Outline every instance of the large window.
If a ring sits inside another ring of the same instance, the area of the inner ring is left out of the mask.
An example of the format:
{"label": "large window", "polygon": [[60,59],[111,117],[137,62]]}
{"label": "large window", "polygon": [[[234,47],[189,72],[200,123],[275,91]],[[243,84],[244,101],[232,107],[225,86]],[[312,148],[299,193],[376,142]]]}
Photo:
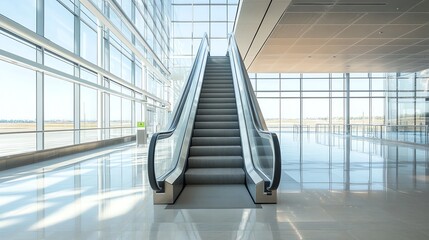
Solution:
{"label": "large window", "polygon": [[280,113],[279,109],[280,103],[278,98],[262,98],[264,99],[259,99],[259,104],[265,119],[267,126],[272,129],[278,130],[280,127]]}
{"label": "large window", "polygon": [[0,61],[0,110],[0,118],[1,124],[0,131],[3,132],[27,131],[36,130],[35,126],[36,116],[36,75],[35,71],[24,68],[2,61]]}
{"label": "large window", "polygon": [[332,98],[331,102],[332,110],[331,109],[332,113],[331,120],[332,124],[339,125],[345,124],[344,123],[344,98]]}
{"label": "large window", "polygon": [[121,131],[120,127],[122,127],[122,119],[121,102],[121,98],[117,96],[111,95],[110,96],[110,127],[113,128],[109,135],[112,137],[120,137],[121,135]]}
{"label": "large window", "polygon": [[367,98],[351,98],[350,101],[350,123],[353,124],[369,124],[369,99]]}
{"label": "large window", "polygon": [[[170,1],[137,1],[123,0],[117,1],[122,11],[118,11],[106,0],[91,0],[99,10],[85,8],[87,2],[64,0],[20,0],[18,1],[0,1],[0,14],[32,31],[52,44],[40,47],[37,42],[32,42],[26,33],[9,28],[9,32],[0,30],[0,43],[2,50],[8,52],[8,62],[0,61],[0,156],[29,151],[53,148],[135,134],[135,121],[148,121],[145,117],[146,102],[150,104],[157,113],[157,117],[151,125],[164,126],[167,109],[162,107],[170,97],[178,95],[163,90],[176,91],[180,90],[173,87],[166,89],[164,85],[172,85],[169,80],[170,64],[170,24]],[[152,82],[147,84],[146,78],[149,74]],[[107,18],[97,18],[101,12]],[[106,69],[99,71],[95,64]],[[147,89],[147,85],[151,86],[151,95]],[[109,28],[111,22],[116,29]],[[107,71],[117,76],[112,77]],[[20,66],[30,66],[28,69]]]}
{"label": "large window", "polygon": [[81,21],[81,33],[80,38],[81,36],[80,42],[81,40],[80,52],[82,57],[91,62],[95,64],[97,63],[97,47],[93,47],[97,45],[97,32],[84,22],[82,21]]}
{"label": "large window", "polygon": [[9,52],[32,61],[36,61],[36,51],[35,47],[27,42],[17,38],[13,36],[12,35],[0,30],[0,43],[2,50]]}
{"label": "large window", "polygon": [[57,44],[74,53],[74,14],[64,5],[56,0],[46,0],[45,3],[45,19],[51,19],[45,22],[45,37]]}
{"label": "large window", "polygon": [[284,98],[286,99],[281,99],[281,124],[282,128],[291,128],[296,125],[300,125],[300,99],[298,98],[292,98],[294,99],[288,98]]}
{"label": "large window", "polygon": [[[342,131],[345,120],[346,98],[347,96],[345,87],[346,75],[342,73],[306,73],[302,74],[296,73],[251,73],[249,76],[267,122],[268,128],[275,129],[279,128],[283,131],[296,131],[300,127],[305,131],[312,131],[317,130],[319,126],[332,131]],[[350,98],[349,107],[351,124],[384,124],[385,115],[386,80],[385,74],[377,74],[360,73],[356,74],[350,74]],[[280,108],[275,102],[280,98]],[[335,125],[331,128],[328,128],[329,124]],[[265,114],[271,116],[266,118]],[[275,119],[276,116],[281,119]]]}
{"label": "large window", "polygon": [[[44,130],[60,130],[62,131],[48,132],[45,135],[45,148],[53,148],[73,144],[74,112],[74,93],[73,84],[69,82],[50,76],[46,75],[44,81],[44,121]],[[65,130],[70,129],[70,132]]]}
{"label": "large window", "polygon": [[[204,1],[184,0],[172,0],[173,20],[173,53],[175,61],[173,63],[173,79],[177,81],[183,81],[192,64],[192,58],[196,55],[201,39],[206,32],[210,41],[210,54],[213,56],[220,55],[224,56],[226,54],[228,33],[232,32],[238,5],[238,0],[230,0],[220,1],[208,0]],[[180,82],[178,86],[182,85]]]}
{"label": "large window", "polygon": [[[426,70],[418,73],[409,73],[393,74],[389,75],[388,84],[389,93],[388,96],[388,122],[393,125],[429,125],[429,105],[427,100],[429,96],[428,92],[429,88],[428,71]],[[419,131],[423,131],[421,128]]]}
{"label": "large window", "polygon": [[371,116],[372,116],[371,123],[375,125],[384,125],[385,115],[385,99],[383,98],[372,98],[371,101],[372,101],[371,108],[372,113]]}
{"label": "large window", "polygon": [[4,0],[0,2],[0,14],[1,14],[26,27],[35,32],[36,30],[36,0],[28,0],[10,1]]}
{"label": "large window", "polygon": [[310,127],[314,127],[318,124],[329,124],[329,99],[327,98],[307,98],[303,99],[303,125],[309,126]]}
{"label": "large window", "polygon": [[92,128],[97,128],[98,125],[97,120],[97,109],[98,103],[97,94],[97,90],[87,87],[81,86],[80,91],[80,129],[86,129],[81,131],[81,142],[85,142],[94,141],[98,140],[98,130],[89,130]]}
{"label": "large window", "polygon": [[15,134],[3,134],[6,133],[17,132],[36,131],[36,75],[35,71],[24,68],[2,61],[0,61],[0,146],[0,156],[25,151],[31,151],[36,150],[36,138],[35,133]]}
{"label": "large window", "polygon": [[123,98],[125,99],[122,99],[122,126],[120,127],[127,128],[129,129],[123,129],[122,134],[124,136],[130,135],[132,134],[130,128],[132,125],[132,108],[131,101],[127,99]]}

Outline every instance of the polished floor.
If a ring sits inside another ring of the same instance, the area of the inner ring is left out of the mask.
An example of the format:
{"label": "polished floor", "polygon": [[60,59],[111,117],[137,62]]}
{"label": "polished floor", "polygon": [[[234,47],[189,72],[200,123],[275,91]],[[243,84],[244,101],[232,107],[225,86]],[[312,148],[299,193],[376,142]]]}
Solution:
{"label": "polished floor", "polygon": [[146,169],[146,146],[137,148],[134,144],[121,145],[0,172],[0,239],[293,239],[429,239],[429,147],[387,143],[362,139],[352,139],[334,135],[296,134],[283,132],[278,134],[281,140],[283,163],[282,179],[278,195],[278,205],[262,205],[262,209],[166,209],[165,205],[153,205],[152,192],[148,184]]}

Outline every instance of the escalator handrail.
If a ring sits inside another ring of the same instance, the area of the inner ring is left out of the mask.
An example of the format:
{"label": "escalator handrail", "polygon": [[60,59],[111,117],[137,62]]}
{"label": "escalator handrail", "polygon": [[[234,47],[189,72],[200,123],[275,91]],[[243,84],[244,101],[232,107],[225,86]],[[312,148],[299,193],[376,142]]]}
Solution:
{"label": "escalator handrail", "polygon": [[[189,93],[198,65],[201,61],[201,59],[204,55],[205,50],[208,48],[209,44],[207,33],[205,33],[202,39],[196,56],[186,84],[183,90],[179,101],[174,111],[172,120],[167,130],[162,132],[157,132],[153,134],[149,144],[148,155],[148,176],[150,185],[153,190],[159,192],[163,192],[163,186],[160,186],[157,180],[155,172],[155,152],[157,141],[159,140],[168,138],[173,135],[177,127],[179,121]],[[163,176],[165,176],[172,172],[175,169],[173,168]],[[203,44],[207,42],[207,45]],[[176,162],[177,165],[177,159]]]}
{"label": "escalator handrail", "polygon": [[[266,189],[268,191],[276,190],[280,184],[281,170],[281,154],[279,140],[276,134],[272,132],[268,131],[265,121],[263,117],[262,112],[257,101],[255,94],[251,85],[249,77],[240,53],[238,49],[234,35],[231,33],[229,36],[229,45],[228,49],[231,49],[239,64],[238,69],[241,71],[243,78],[239,79],[243,82],[246,89],[246,93],[245,99],[247,99],[247,103],[251,111],[250,112],[252,116],[252,123],[256,130],[260,136],[264,135],[271,140],[274,159],[273,170],[273,176],[269,185]],[[262,171],[258,169],[259,172],[263,172]]]}

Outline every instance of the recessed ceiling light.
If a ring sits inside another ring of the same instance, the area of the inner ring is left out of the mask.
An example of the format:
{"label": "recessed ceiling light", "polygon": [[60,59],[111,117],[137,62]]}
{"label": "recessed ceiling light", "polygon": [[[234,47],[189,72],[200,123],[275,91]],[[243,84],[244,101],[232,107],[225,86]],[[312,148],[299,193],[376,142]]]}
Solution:
{"label": "recessed ceiling light", "polygon": [[383,34],[383,32],[381,31],[379,31],[378,34]]}
{"label": "recessed ceiling light", "polygon": [[383,6],[388,4],[386,3],[382,3],[366,2],[357,2],[343,3],[339,2],[341,3],[336,3],[335,5],[353,6]]}
{"label": "recessed ceiling light", "polygon": [[300,2],[296,3],[293,3],[294,6],[335,6],[383,6],[387,5],[387,3],[383,3],[365,2],[354,2],[346,3],[324,2]]}

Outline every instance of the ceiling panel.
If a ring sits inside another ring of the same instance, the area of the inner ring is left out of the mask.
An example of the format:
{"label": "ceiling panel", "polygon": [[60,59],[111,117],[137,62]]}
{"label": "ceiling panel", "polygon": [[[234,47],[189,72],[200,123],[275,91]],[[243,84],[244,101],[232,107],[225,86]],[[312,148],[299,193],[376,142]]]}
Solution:
{"label": "ceiling panel", "polygon": [[414,69],[428,69],[429,53],[429,0],[306,0],[292,0],[281,18],[262,48],[253,60],[247,60],[249,71],[270,72],[340,72],[347,71],[366,72],[374,70],[387,72]]}
{"label": "ceiling panel", "polygon": [[291,38],[270,38],[266,41],[265,45],[290,45],[294,44],[297,39]]}
{"label": "ceiling panel", "polygon": [[360,38],[344,38],[334,37],[336,38],[332,38],[325,44],[328,45],[352,45],[360,41],[362,39]]}
{"label": "ceiling panel", "polygon": [[418,13],[412,12],[414,13],[405,13],[393,21],[392,24],[424,24],[428,22],[429,20],[429,13]]}
{"label": "ceiling panel", "polygon": [[330,38],[334,36],[348,26],[346,25],[313,25],[304,33],[303,37],[306,38]]}
{"label": "ceiling panel", "polygon": [[356,20],[355,24],[387,24],[401,15],[400,13],[395,13],[397,12],[391,13],[386,13],[381,12],[377,13],[367,13],[357,21]]}
{"label": "ceiling panel", "polygon": [[368,39],[363,39],[356,43],[355,45],[373,45],[378,46],[386,44],[393,40],[386,38],[366,38]]}
{"label": "ceiling panel", "polygon": [[321,15],[322,17],[322,13],[290,13],[286,15],[280,20],[279,24],[311,24],[317,20]]}
{"label": "ceiling panel", "polygon": [[401,39],[396,39],[389,41],[391,42],[386,43],[386,45],[394,45],[405,46],[416,45],[414,44],[421,45],[429,45],[429,39],[426,43],[428,44],[422,43],[424,44],[419,44],[424,41],[421,40],[423,39],[413,39],[399,38]]}
{"label": "ceiling panel", "polygon": [[279,24],[274,28],[273,32],[270,37],[275,38],[298,38],[304,33],[306,29],[307,29],[312,25],[298,24]]}
{"label": "ceiling panel", "polygon": [[427,25],[423,25],[425,26],[421,26],[408,34],[404,35],[403,38],[422,38],[427,39],[429,35],[429,26]]}
{"label": "ceiling panel", "polygon": [[362,38],[369,35],[370,34],[382,27],[382,25],[350,25],[342,32],[336,36],[334,37],[343,38]]}
{"label": "ceiling panel", "polygon": [[362,46],[356,45],[354,46],[350,46],[350,47],[346,49],[341,52],[343,54],[353,54],[360,55],[360,54],[368,52],[372,50],[378,46]]}
{"label": "ceiling panel", "polygon": [[307,54],[312,52],[320,47],[319,45],[307,45],[305,46],[294,46],[289,48],[286,52],[289,53]]}
{"label": "ceiling panel", "polygon": [[411,55],[423,52],[429,50],[429,46],[409,46],[394,53],[397,54],[402,54]]}
{"label": "ceiling panel", "polygon": [[353,60],[357,59],[358,60],[362,61],[363,60],[374,60],[380,57],[380,55],[378,54],[362,54],[364,55],[360,55],[354,58]]}
{"label": "ceiling panel", "polygon": [[379,46],[366,54],[379,54],[383,55],[390,54],[403,48],[405,47],[403,46],[399,46],[386,45],[382,46]]}
{"label": "ceiling panel", "polygon": [[365,15],[362,13],[326,13],[318,20],[318,24],[350,24],[363,15]]}
{"label": "ceiling panel", "polygon": [[299,46],[314,45],[318,45],[327,43],[329,40],[329,38],[300,38],[299,41],[295,42],[295,45]]}
{"label": "ceiling panel", "polygon": [[340,52],[349,47],[351,46],[347,45],[325,45],[320,47],[314,52],[311,54],[326,54],[335,55]]}
{"label": "ceiling panel", "polygon": [[422,25],[398,25],[394,24],[396,25],[387,25],[379,29],[368,37],[369,38],[396,38],[413,31],[414,30],[420,27]]}
{"label": "ceiling panel", "polygon": [[425,0],[427,1],[422,1],[418,4],[413,7],[413,8],[408,11],[410,12],[425,12],[423,13],[428,12],[425,10],[429,9],[429,1]]}
{"label": "ceiling panel", "polygon": [[412,39],[418,41],[415,45],[429,45],[429,39]]}
{"label": "ceiling panel", "polygon": [[290,45],[265,45],[263,48],[263,50],[270,50],[274,53],[278,52],[279,53],[285,52],[286,50],[290,48]]}

